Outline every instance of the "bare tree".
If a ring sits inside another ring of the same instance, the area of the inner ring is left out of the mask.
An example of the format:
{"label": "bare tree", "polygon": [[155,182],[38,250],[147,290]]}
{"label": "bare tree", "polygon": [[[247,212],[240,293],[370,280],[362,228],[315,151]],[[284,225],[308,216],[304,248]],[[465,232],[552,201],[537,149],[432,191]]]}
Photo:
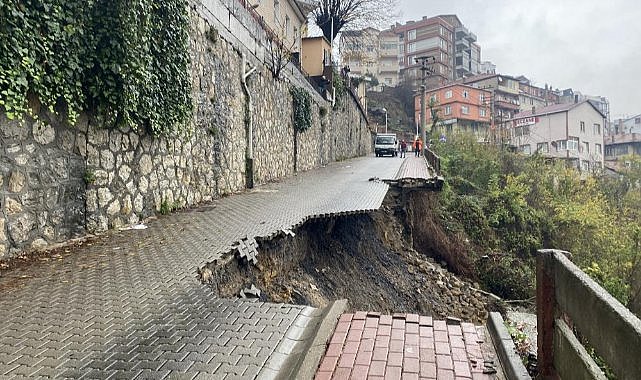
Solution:
{"label": "bare tree", "polygon": [[324,36],[330,41],[334,40],[338,33],[345,29],[361,29],[367,26],[376,26],[380,27],[386,24],[396,15],[398,8],[398,0],[320,0],[319,5],[313,12],[314,21],[322,31]]}
{"label": "bare tree", "polygon": [[432,121],[429,133],[429,137],[432,138],[434,137],[434,133],[439,125],[441,124],[442,120],[440,113],[441,109],[438,103],[434,98],[430,98],[428,105]]}
{"label": "bare tree", "polygon": [[292,40],[288,42],[286,35],[285,25],[283,25],[276,20],[279,29],[268,34],[265,46],[267,54],[268,66],[274,79],[279,79],[282,71],[292,59],[292,53],[296,46],[296,42],[300,35],[294,35]]}
{"label": "bare tree", "polygon": [[291,60],[292,54],[292,50],[294,47],[294,42],[290,46],[286,46],[284,41],[276,37],[272,38],[269,38],[266,43],[267,56],[268,60],[268,67],[274,79],[279,79],[282,71]]}

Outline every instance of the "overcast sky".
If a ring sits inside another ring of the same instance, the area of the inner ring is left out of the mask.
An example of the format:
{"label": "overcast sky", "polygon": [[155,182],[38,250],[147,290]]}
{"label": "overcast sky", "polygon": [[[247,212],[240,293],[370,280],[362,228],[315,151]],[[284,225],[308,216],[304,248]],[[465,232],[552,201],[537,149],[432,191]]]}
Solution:
{"label": "overcast sky", "polygon": [[416,20],[423,16],[434,16],[440,14],[457,14],[465,26],[476,34],[482,49],[482,60],[489,60],[496,64],[498,73],[526,76],[542,87],[547,83],[559,89],[572,88],[584,94],[606,96],[610,101],[612,119],[625,113],[631,115],[641,113],[641,3],[636,0],[426,0],[398,0],[401,8],[400,21]]}

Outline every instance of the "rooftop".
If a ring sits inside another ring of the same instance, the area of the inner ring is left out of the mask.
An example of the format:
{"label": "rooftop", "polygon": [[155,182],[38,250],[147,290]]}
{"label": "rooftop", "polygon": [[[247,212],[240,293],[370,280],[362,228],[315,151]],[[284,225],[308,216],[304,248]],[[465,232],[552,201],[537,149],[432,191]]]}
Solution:
{"label": "rooftop", "polygon": [[526,117],[535,116],[539,116],[557,113],[564,112],[568,111],[581,105],[585,103],[589,104],[591,106],[598,112],[603,116],[600,110],[599,110],[589,101],[586,100],[581,102],[575,103],[567,103],[550,105],[550,106],[534,108],[534,112],[531,110],[523,111],[515,115],[514,119],[520,119]]}

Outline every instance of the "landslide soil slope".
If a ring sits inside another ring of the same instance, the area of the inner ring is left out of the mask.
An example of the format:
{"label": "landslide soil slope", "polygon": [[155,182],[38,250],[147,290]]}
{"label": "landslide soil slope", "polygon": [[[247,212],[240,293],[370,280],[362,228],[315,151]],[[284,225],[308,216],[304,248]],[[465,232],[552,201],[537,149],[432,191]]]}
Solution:
{"label": "landslide soil slope", "polygon": [[488,310],[497,309],[493,299],[478,290],[479,286],[471,281],[460,278],[448,271],[445,262],[438,262],[430,257],[433,244],[429,244],[422,253],[415,249],[416,242],[430,241],[429,237],[414,227],[412,212],[407,212],[411,198],[392,192],[387,197],[381,209],[370,213],[310,221],[296,231],[296,236],[261,242],[258,265],[237,264],[236,261],[221,267],[209,266],[213,273],[212,286],[221,297],[235,297],[243,289],[254,285],[260,289],[264,300],[302,304],[321,307],[336,299],[348,299],[351,310],[370,310],[388,313],[399,312],[412,312],[441,318],[454,317],[479,324],[485,322]]}

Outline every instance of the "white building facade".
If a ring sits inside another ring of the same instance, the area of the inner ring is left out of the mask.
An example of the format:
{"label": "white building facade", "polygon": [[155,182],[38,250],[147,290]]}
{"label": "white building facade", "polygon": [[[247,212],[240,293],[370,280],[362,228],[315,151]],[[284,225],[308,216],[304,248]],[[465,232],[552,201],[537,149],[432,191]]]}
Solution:
{"label": "white building facade", "polygon": [[508,134],[511,144],[524,154],[533,154],[537,152],[547,157],[566,160],[571,165],[583,171],[589,171],[603,168],[604,162],[604,127],[606,123],[606,118],[589,100],[577,103],[553,105],[519,113],[510,121]]}

